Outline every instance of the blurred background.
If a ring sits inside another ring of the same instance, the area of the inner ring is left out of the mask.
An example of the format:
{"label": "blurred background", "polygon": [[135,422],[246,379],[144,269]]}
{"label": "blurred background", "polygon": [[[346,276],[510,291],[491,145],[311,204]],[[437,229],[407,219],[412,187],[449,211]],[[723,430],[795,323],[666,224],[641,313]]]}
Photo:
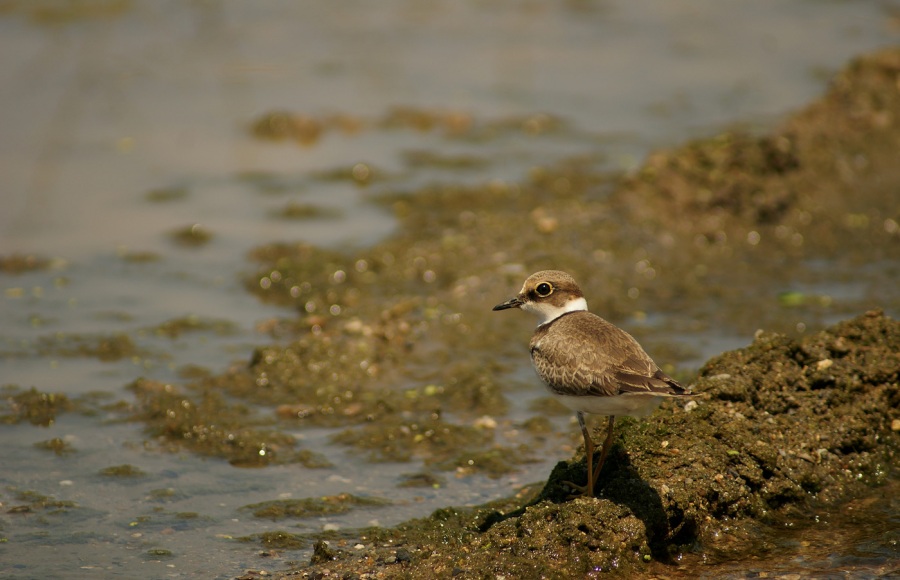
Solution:
{"label": "blurred background", "polygon": [[[672,2],[575,0],[557,3],[488,1],[289,2],[221,0],[7,0],[0,3],[0,204],[0,382],[11,396],[29,389],[110,403],[130,398],[125,386],[139,377],[175,382],[186,365],[222,370],[273,338],[257,329],[262,320],[291,315],[289,310],[260,301],[243,287],[251,248],[275,241],[303,241],[324,248],[367,247],[391,234],[398,224],[390,213],[366,200],[381,193],[444,183],[463,184],[523,180],[533,168],[580,155],[594,155],[610,172],[636,169],[649,152],[736,125],[762,131],[825,91],[829,77],[851,57],[897,41],[900,2]],[[509,477],[449,481],[439,493],[411,495],[395,487],[396,468],[370,468],[363,474],[343,463],[326,472],[279,465],[260,471],[236,469],[224,462],[147,450],[141,425],[125,422],[98,403],[91,412],[64,416],[43,426],[15,420],[8,403],[0,458],[3,507],[30,505],[30,510],[0,513],[0,573],[7,577],[78,577],[104,571],[104,577],[228,577],[258,565],[258,545],[230,539],[267,531],[274,524],[246,518],[239,507],[266,499],[323,495],[344,488],[401,502],[386,515],[375,510],[313,520],[304,531],[374,524],[389,525],[449,504],[472,504],[507,495],[521,484],[541,479],[560,453]],[[484,139],[450,140],[442,130],[394,131],[396,121],[420,115],[464,124],[559,120],[567,128],[541,140],[503,133]],[[705,343],[698,336],[693,361],[751,340],[746,334]],[[144,476],[123,482],[102,471],[116,465],[139,465]],[[303,434],[316,451],[336,453],[325,431]],[[465,163],[421,163],[429,154]],[[369,183],[373,167],[383,179]]]}

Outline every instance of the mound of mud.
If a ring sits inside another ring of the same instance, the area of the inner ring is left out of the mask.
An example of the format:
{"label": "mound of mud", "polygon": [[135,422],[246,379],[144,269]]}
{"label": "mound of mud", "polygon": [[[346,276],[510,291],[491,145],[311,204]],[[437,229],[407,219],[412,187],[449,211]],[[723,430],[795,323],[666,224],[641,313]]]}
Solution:
{"label": "mound of mud", "polygon": [[336,549],[327,561],[314,566],[338,574],[371,573],[378,577],[422,577],[427,574],[464,577],[581,577],[595,571],[646,572],[649,563],[675,564],[686,553],[703,554],[705,562],[765,554],[767,529],[775,529],[793,521],[806,522],[816,510],[851,500],[884,483],[897,460],[900,424],[900,323],[875,310],[798,341],[780,335],[760,332],[751,346],[724,354],[706,363],[694,387],[697,399],[683,408],[665,407],[647,422],[626,422],[600,476],[598,497],[569,500],[562,481],[584,479],[583,460],[560,463],[539,495],[517,509],[511,501],[502,510],[440,510],[429,518],[408,523],[393,530],[374,530],[362,539],[378,547],[363,553]]}

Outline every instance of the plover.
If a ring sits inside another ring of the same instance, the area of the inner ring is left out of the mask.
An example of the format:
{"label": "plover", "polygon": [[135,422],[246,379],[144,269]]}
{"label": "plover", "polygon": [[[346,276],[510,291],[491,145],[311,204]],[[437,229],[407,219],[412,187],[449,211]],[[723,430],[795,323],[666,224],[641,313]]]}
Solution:
{"label": "plover", "polygon": [[[531,358],[537,373],[554,397],[567,407],[575,411],[584,439],[587,470],[587,484],[583,487],[569,483],[585,496],[591,496],[599,474],[611,446],[615,417],[624,415],[642,417],[652,412],[663,398],[689,396],[690,392],[660,370],[635,339],[628,333],[587,310],[587,304],[581,289],[570,275],[562,271],[546,270],[530,275],[517,296],[494,307],[494,311],[517,308],[536,314],[540,320],[530,342]],[[597,467],[593,466],[594,445],[585,422],[585,413],[609,416],[608,429]]]}

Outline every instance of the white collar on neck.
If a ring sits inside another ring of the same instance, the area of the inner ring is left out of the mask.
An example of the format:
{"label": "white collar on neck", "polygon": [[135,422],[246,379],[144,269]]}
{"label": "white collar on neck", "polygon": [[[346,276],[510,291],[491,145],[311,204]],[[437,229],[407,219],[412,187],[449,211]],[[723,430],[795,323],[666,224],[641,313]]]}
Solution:
{"label": "white collar on neck", "polygon": [[580,297],[568,301],[561,307],[557,307],[547,303],[538,303],[530,302],[523,304],[522,309],[536,314],[539,318],[538,327],[550,322],[569,312],[580,311],[586,311],[588,308],[585,298]]}

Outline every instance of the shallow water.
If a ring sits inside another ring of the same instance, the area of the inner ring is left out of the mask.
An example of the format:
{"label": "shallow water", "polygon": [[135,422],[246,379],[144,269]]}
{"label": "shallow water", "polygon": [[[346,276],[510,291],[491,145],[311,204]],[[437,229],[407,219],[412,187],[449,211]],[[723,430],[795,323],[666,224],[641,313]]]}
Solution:
{"label": "shallow water", "polygon": [[[393,231],[393,219],[365,199],[386,190],[410,191],[423,184],[523,179],[533,165],[583,153],[611,168],[633,168],[648,151],[735,122],[764,126],[822,92],[829,74],[853,55],[897,40],[896,2],[756,4],[725,2],[702,7],[687,2],[525,3],[381,3],[169,2],[95,0],[68,11],[64,2],[9,3],[0,19],[0,95],[1,255],[34,254],[51,258],[49,267],[17,275],[0,273],[0,383],[70,395],[104,392],[114,401],[131,399],[125,386],[139,376],[173,382],[186,364],[221,370],[248,359],[253,346],[270,340],[255,325],[272,317],[291,315],[246,293],[239,276],[252,268],[244,256],[252,247],[276,240],[303,240],[323,246],[368,245]],[[239,507],[276,498],[317,496],[342,491],[395,499],[395,506],[307,520],[295,532],[398,522],[443,506],[475,504],[508,494],[522,484],[543,479],[553,462],[568,455],[577,439],[567,417],[553,418],[562,434],[550,438],[545,459],[503,479],[449,477],[441,489],[397,489],[397,473],[416,472],[419,466],[362,463],[328,441],[329,432],[302,430],[304,445],[333,457],[335,468],[311,471],[295,465],[254,470],[145,447],[141,425],[115,421],[120,415],[97,408],[94,414],[64,413],[50,427],[2,426],[0,498],[5,509],[23,504],[17,493],[27,491],[78,504],[65,513],[4,511],[0,519],[0,573],[16,577],[97,577],[226,577],[263,565],[257,544],[232,539],[286,526],[253,518]],[[397,131],[377,127],[392,109],[402,105],[429,111],[463,111],[483,120],[500,121],[543,113],[561,118],[567,129],[540,139],[501,135],[482,143],[442,141],[434,132]],[[248,128],[259,115],[274,110],[347,117],[363,129],[329,131],[307,146],[255,139]],[[112,361],[63,354],[51,344],[119,333],[129,336],[139,351]],[[748,342],[750,337],[709,333],[684,333],[688,355],[672,362],[691,368],[707,356]],[[187,316],[229,323],[166,337],[158,325]],[[323,175],[364,163],[383,178],[363,187]],[[291,201],[338,213],[293,221],[272,216]],[[196,247],[176,244],[170,232],[197,224],[214,235]],[[854,280],[828,290],[839,299],[866,304],[866,284]],[[132,479],[103,477],[100,470],[122,464],[138,466],[146,475]],[[57,437],[71,444],[76,453],[58,456],[33,445]],[[436,150],[457,163],[416,163],[414,153]]]}

